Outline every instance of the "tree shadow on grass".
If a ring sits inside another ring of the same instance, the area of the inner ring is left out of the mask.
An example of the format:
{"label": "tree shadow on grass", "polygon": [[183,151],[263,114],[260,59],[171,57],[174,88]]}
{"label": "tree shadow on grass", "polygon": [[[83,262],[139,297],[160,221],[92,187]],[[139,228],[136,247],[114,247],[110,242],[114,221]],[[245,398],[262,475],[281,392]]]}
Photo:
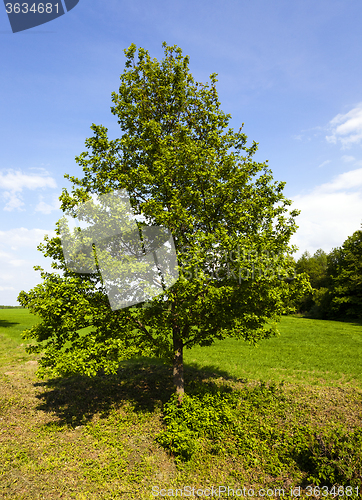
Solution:
{"label": "tree shadow on grass", "polygon": [[[69,425],[74,427],[92,420],[94,415],[98,414],[105,419],[113,409],[119,408],[127,402],[131,403],[136,412],[150,412],[154,411],[168,401],[174,391],[172,372],[172,366],[158,363],[151,363],[146,360],[142,362],[138,360],[122,363],[116,375],[98,375],[92,378],[79,375],[66,378],[57,378],[35,383],[36,387],[44,388],[44,391],[36,396],[40,401],[36,409],[54,414],[58,417],[57,426]],[[238,381],[231,377],[225,372],[215,367],[199,368],[192,366],[185,366],[185,392],[190,394],[220,391],[220,384],[216,383],[214,379],[220,379]],[[225,386],[222,390],[231,391],[230,387]]]}
{"label": "tree shadow on grass", "polygon": [[[65,378],[50,379],[34,385],[45,390],[37,395],[39,402],[37,409],[56,416],[56,421],[52,420],[43,427],[65,426],[75,427],[89,423],[96,414],[102,419],[106,419],[113,410],[120,409],[125,403],[130,403],[135,413],[142,413],[153,412],[158,409],[162,410],[162,406],[169,400],[174,391],[172,372],[172,366],[146,359],[142,361],[138,360],[122,363],[116,375],[99,375],[93,378],[82,376],[76,376]],[[247,386],[248,381],[232,377],[226,372],[212,365],[200,367],[195,364],[185,365],[184,369],[186,394],[200,396],[206,394],[214,394],[218,391],[228,393]],[[308,449],[305,445],[301,451],[291,452],[296,464],[301,471],[309,470],[310,458]],[[250,400],[255,402],[255,412],[260,411],[261,403],[268,403],[261,394],[259,398],[256,392],[256,398]],[[295,485],[304,485],[305,480],[303,479]],[[265,438],[261,435],[261,443],[265,445]]]}
{"label": "tree shadow on grass", "polygon": [[13,322],[5,320],[0,320],[0,329],[3,328],[10,328],[16,325],[18,325],[21,323],[17,322]]}

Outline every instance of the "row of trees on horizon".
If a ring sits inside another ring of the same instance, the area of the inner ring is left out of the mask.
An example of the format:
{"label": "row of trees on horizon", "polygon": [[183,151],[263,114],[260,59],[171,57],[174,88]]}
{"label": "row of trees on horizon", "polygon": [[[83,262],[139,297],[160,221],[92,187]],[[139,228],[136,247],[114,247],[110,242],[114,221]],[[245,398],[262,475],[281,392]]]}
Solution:
{"label": "row of trees on horizon", "polygon": [[317,319],[339,319],[362,318],[362,230],[357,230],[353,235],[347,238],[341,247],[334,248],[329,254],[319,248],[312,256],[307,250],[296,262],[296,274],[306,273],[309,277],[313,290],[307,293],[296,304],[297,310],[306,316]]}

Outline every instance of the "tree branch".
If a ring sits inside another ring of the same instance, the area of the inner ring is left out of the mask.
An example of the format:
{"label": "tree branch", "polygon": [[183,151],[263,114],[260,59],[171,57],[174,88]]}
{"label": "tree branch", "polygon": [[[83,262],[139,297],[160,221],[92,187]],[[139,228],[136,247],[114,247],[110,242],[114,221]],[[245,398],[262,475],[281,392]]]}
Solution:
{"label": "tree branch", "polygon": [[141,331],[146,334],[146,335],[153,343],[156,347],[159,347],[159,345],[156,341],[152,336],[141,322],[137,319],[133,317],[130,318],[139,326],[139,327]]}

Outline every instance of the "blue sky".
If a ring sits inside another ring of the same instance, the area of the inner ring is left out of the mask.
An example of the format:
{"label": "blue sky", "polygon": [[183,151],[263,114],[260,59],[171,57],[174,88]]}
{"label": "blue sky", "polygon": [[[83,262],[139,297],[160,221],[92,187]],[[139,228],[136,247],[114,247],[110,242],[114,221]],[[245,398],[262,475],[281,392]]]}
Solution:
{"label": "blue sky", "polygon": [[190,57],[190,70],[197,82],[207,82],[211,73],[218,73],[218,91],[222,110],[232,115],[230,126],[237,130],[243,124],[250,143],[254,140],[260,144],[255,160],[268,161],[276,180],[286,181],[285,193],[302,212],[298,219],[299,229],[292,241],[300,248],[297,257],[306,249],[312,253],[320,247],[329,252],[362,226],[362,3],[358,0],[274,0],[164,1],[80,0],[79,4],[67,14],[51,22],[13,35],[4,7],[0,7],[0,42],[1,46],[0,97],[0,304],[15,305],[19,290],[28,290],[41,281],[33,265],[41,265],[50,270],[50,262],[36,248],[46,234],[52,235],[56,222],[61,216],[58,199],[62,189],[71,185],[62,177],[66,173],[78,176],[83,174],[73,158],[85,150],[84,140],[92,135],[90,128],[93,122],[108,127],[111,139],[120,135],[116,118],[110,112],[111,92],[118,90],[120,74],[124,71],[124,50],[133,43],[148,50],[151,56],[160,59],[164,56],[162,44],[177,45]]}

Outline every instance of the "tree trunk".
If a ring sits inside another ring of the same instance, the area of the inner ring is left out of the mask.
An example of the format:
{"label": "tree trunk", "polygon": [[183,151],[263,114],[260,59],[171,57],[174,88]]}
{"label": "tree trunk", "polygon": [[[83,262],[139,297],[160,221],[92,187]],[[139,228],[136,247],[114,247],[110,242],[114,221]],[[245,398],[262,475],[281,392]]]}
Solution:
{"label": "tree trunk", "polygon": [[178,328],[174,326],[173,331],[173,346],[174,350],[173,369],[173,374],[174,384],[176,387],[176,393],[178,396],[177,405],[181,406],[184,393],[184,384],[183,361],[183,342],[180,336],[180,332]]}

